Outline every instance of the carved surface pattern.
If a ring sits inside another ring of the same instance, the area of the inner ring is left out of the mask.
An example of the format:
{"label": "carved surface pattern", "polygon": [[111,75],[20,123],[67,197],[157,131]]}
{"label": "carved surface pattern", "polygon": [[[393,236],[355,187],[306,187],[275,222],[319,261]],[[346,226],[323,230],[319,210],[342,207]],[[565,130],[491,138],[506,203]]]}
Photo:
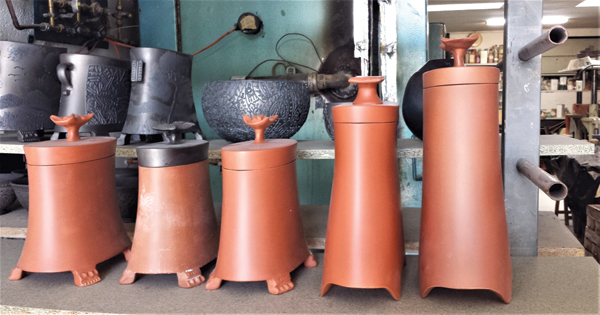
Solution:
{"label": "carved surface pattern", "polygon": [[125,121],[129,104],[130,82],[130,70],[112,66],[90,65],[88,68],[88,74],[86,84],[86,112],[95,114],[89,124],[94,125],[121,124]]}
{"label": "carved surface pattern", "polygon": [[15,193],[11,187],[4,187],[0,188],[0,213],[7,207],[11,205],[16,199]]}
{"label": "carved surface pattern", "polygon": [[60,97],[60,85],[56,73],[56,67],[59,62],[59,54],[67,49],[1,41],[0,46],[0,97],[0,130],[37,130],[53,128],[54,124],[50,121],[49,116],[57,114]]}
{"label": "carved surface pattern", "polygon": [[289,138],[299,131],[307,118],[310,107],[310,96],[306,84],[297,82],[277,81],[241,80],[237,81],[221,81],[206,83],[203,88],[202,109],[209,126],[215,130],[219,136],[228,141],[235,142],[253,140],[255,134],[252,128],[244,123],[242,117],[246,115],[263,115],[267,116],[278,115],[278,119],[265,131],[265,138],[269,139],[280,138]]}

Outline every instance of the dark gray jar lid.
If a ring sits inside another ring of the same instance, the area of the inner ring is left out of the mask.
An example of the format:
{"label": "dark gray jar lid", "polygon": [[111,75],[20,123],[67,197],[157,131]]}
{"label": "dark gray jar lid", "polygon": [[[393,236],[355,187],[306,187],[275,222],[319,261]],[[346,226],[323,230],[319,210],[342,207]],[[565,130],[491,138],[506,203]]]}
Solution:
{"label": "dark gray jar lid", "polygon": [[203,161],[208,158],[208,141],[202,140],[182,140],[182,134],[196,125],[194,123],[177,121],[170,124],[160,124],[153,127],[153,129],[162,132],[163,142],[145,145],[136,148],[139,167],[149,167],[153,168],[177,166],[191,164]]}

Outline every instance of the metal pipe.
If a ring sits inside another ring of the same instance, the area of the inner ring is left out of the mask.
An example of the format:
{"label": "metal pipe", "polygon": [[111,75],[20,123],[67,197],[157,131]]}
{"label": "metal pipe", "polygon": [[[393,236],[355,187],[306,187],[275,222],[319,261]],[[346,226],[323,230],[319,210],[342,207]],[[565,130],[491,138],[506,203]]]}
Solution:
{"label": "metal pipe", "polygon": [[49,10],[50,25],[53,27],[55,26],[54,11],[54,1],[52,0],[48,0]]}
{"label": "metal pipe", "polygon": [[592,69],[592,73],[591,100],[591,104],[597,104],[597,69]]}
{"label": "metal pipe", "polygon": [[518,56],[520,60],[527,61],[557,46],[563,44],[567,40],[568,36],[568,32],[564,27],[560,26],[554,26],[537,38],[530,42],[519,50]]}
{"label": "metal pipe", "polygon": [[319,74],[315,72],[305,74],[298,74],[286,75],[272,76],[250,77],[246,77],[243,79],[262,80],[279,80],[283,81],[306,82],[308,85],[310,92],[316,92],[320,90],[331,89],[342,89],[349,86],[348,79],[352,76],[345,74]]}
{"label": "metal pipe", "polygon": [[529,179],[533,183],[538,187],[552,199],[556,201],[562,200],[568,195],[568,190],[565,184],[560,181],[556,179],[546,172],[540,168],[534,165],[522,157],[517,163],[517,167],[518,171]]}
{"label": "metal pipe", "polygon": [[11,0],[5,0],[15,29],[20,30],[30,29],[37,28],[42,28],[41,24],[21,25],[19,22],[17,17],[12,3]]}

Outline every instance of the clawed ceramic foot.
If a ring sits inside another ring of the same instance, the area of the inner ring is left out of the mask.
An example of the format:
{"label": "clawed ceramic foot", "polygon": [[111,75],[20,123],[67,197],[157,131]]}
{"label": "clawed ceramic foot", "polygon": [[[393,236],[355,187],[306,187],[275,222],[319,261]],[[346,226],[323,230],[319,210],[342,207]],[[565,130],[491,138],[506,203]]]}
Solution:
{"label": "clawed ceramic foot", "polygon": [[17,267],[15,267],[11,272],[10,277],[9,275],[9,280],[13,281],[20,280],[23,276],[23,270]]}
{"label": "clawed ceramic foot", "polygon": [[304,266],[308,268],[312,268],[317,266],[317,261],[315,260],[313,255],[311,253],[306,259],[303,264],[304,264]]}
{"label": "clawed ceramic foot", "polygon": [[273,279],[267,280],[268,290],[271,294],[281,294],[291,290],[294,288],[294,284],[291,282],[291,278],[289,274],[287,274]]}
{"label": "clawed ceramic foot", "polygon": [[123,274],[119,281],[120,284],[124,285],[128,284],[132,284],[135,281],[136,273],[128,269],[127,269],[125,270],[124,270]]}
{"label": "clawed ceramic foot", "polygon": [[127,250],[123,251],[123,255],[124,255],[126,261],[129,261],[131,256],[131,249],[127,248],[129,249],[125,249]]}
{"label": "clawed ceramic foot", "polygon": [[75,285],[82,287],[91,285],[100,281],[101,279],[99,276],[98,271],[95,269],[92,270],[84,272],[72,271],[74,278]]}
{"label": "clawed ceramic foot", "polygon": [[195,287],[201,284],[205,281],[205,279],[202,275],[199,268],[195,268],[197,269],[190,269],[183,272],[181,272],[177,273],[178,281],[178,285],[183,288],[190,288]]}
{"label": "clawed ceramic foot", "polygon": [[222,281],[222,279],[218,278],[212,274],[211,275],[206,283],[206,286],[205,286],[207,290],[214,290],[218,289],[221,285]]}

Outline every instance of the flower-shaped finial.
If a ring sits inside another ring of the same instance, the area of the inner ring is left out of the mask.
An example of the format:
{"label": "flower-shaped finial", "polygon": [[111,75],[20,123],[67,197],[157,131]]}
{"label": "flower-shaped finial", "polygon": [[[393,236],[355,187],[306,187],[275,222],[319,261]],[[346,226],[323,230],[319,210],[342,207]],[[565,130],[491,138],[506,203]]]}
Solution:
{"label": "flower-shaped finial", "polygon": [[479,38],[479,34],[475,34],[469,37],[465,38],[452,39],[442,38],[441,37],[442,43],[440,46],[445,51],[451,52],[454,57],[454,67],[464,67],[464,54]]}
{"label": "flower-shaped finial", "polygon": [[63,127],[67,129],[67,137],[66,141],[69,142],[76,141],[80,140],[79,131],[80,127],[89,122],[95,114],[91,113],[87,115],[81,116],[74,114],[69,115],[71,116],[58,117],[60,116],[51,115],[50,118],[54,123]]}
{"label": "flower-shaped finial", "polygon": [[265,141],[264,135],[266,128],[270,126],[278,117],[278,115],[274,115],[269,117],[261,115],[253,115],[252,118],[244,114],[243,119],[246,124],[255,130],[255,143],[261,143]]}

